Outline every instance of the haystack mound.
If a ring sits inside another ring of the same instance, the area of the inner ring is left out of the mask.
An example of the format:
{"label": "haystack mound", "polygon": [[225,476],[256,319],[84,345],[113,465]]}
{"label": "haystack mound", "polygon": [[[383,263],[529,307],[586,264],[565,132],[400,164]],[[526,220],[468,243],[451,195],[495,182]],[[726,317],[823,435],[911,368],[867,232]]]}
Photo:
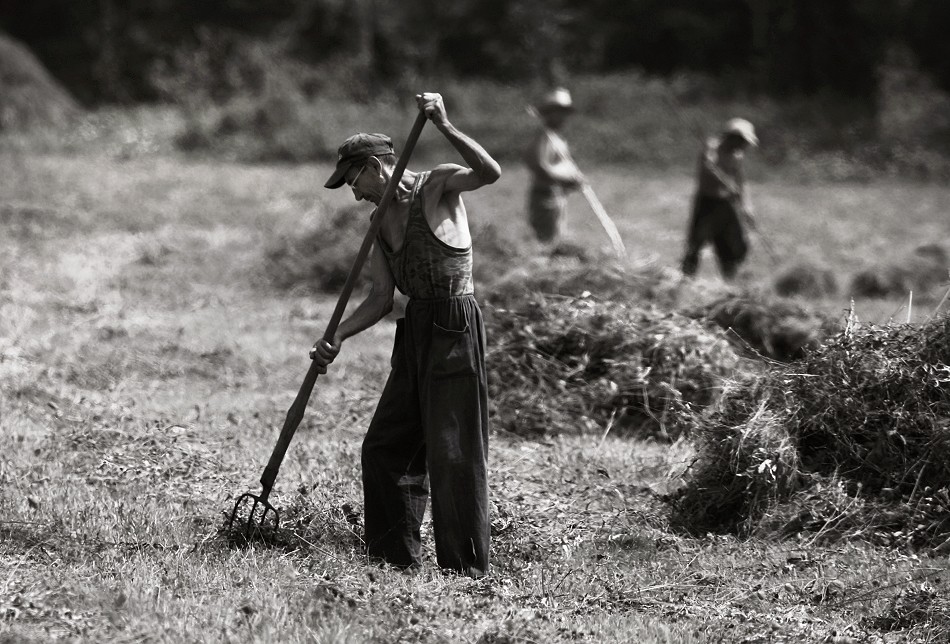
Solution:
{"label": "haystack mound", "polygon": [[683,433],[683,420],[693,408],[705,407],[715,401],[724,378],[733,376],[741,361],[726,340],[701,323],[677,314],[590,299],[535,295],[505,309],[486,306],[486,326],[492,342],[487,360],[495,426],[525,436],[550,434],[616,431],[671,439]]}
{"label": "haystack mound", "polygon": [[789,267],[776,277],[774,284],[775,292],[782,296],[801,296],[816,299],[836,295],[838,291],[838,283],[835,273],[830,269],[826,267],[808,263],[801,263]]}
{"label": "haystack mound", "polygon": [[264,251],[264,273],[272,284],[279,288],[310,292],[338,292],[344,284],[364,238],[366,218],[364,212],[355,205],[339,210],[333,217],[321,219],[319,224],[304,234],[286,234],[276,237]]}
{"label": "haystack mound", "polygon": [[522,246],[503,231],[490,222],[486,223],[482,220],[476,220],[471,225],[471,229],[473,249],[473,267],[476,290],[480,293],[483,288],[493,283],[503,272],[505,268],[519,263],[519,257],[522,253]]}
{"label": "haystack mound", "polygon": [[874,298],[905,297],[912,290],[916,295],[925,297],[938,286],[945,284],[950,280],[950,252],[943,244],[933,243],[917,247],[900,262],[871,265],[855,273],[852,279],[851,286],[852,295]]}
{"label": "haystack mound", "polygon": [[692,532],[723,530],[751,532],[764,527],[786,534],[813,530],[823,539],[851,538],[911,549],[929,547],[950,548],[950,347],[950,315],[925,326],[868,327],[843,332],[800,360],[726,393],[715,410],[694,429],[700,438],[698,457],[682,495],[674,502],[674,523]]}
{"label": "haystack mound", "polygon": [[0,32],[0,130],[18,130],[45,126],[62,125],[80,112],[80,108],[68,92],[55,81],[40,62],[25,46]]}
{"label": "haystack mound", "polygon": [[525,300],[536,294],[540,294],[575,298],[590,297],[599,301],[634,302],[650,302],[660,305],[672,306],[676,301],[680,284],[680,277],[675,271],[653,264],[636,267],[625,266],[614,261],[605,261],[591,264],[556,258],[546,258],[527,263],[506,273],[481,294],[486,301],[500,307]]}
{"label": "haystack mound", "polygon": [[835,325],[831,320],[814,312],[791,300],[753,291],[728,293],[690,311],[688,315],[709,320],[729,331],[729,336],[738,346],[775,360],[787,361],[801,358],[806,350],[816,347],[823,338],[828,336]]}

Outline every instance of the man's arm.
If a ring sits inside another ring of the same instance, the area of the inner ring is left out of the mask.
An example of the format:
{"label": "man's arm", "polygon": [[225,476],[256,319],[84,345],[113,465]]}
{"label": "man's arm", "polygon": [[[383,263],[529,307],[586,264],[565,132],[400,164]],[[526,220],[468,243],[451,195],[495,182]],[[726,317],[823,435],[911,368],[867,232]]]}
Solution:
{"label": "man's arm", "polygon": [[377,243],[373,247],[369,266],[371,282],[370,292],[352,313],[339,324],[332,344],[323,339],[317,341],[310,352],[310,357],[320,366],[319,373],[326,373],[326,368],[336,357],[344,340],[374,325],[393,309],[395,282],[382,251]]}
{"label": "man's arm", "polygon": [[[416,96],[419,107],[460,154],[468,167],[457,166],[453,164],[445,164],[436,169],[434,179],[443,179],[443,192],[457,192],[470,191],[495,182],[501,175],[500,165],[488,153],[484,148],[449,122],[441,95],[434,93],[425,93]],[[444,178],[438,175],[445,174]]]}
{"label": "man's arm", "polygon": [[716,145],[711,142],[707,142],[701,156],[700,167],[700,171],[705,175],[704,179],[720,186],[733,195],[740,196],[741,192],[740,188],[718,165]]}
{"label": "man's arm", "polygon": [[[569,159],[555,153],[553,138],[547,131],[543,131],[528,157],[528,166],[536,173],[544,177],[552,183],[557,183],[569,187],[575,187],[583,183],[583,177],[574,163]],[[560,157],[557,162],[552,162],[552,158]]]}

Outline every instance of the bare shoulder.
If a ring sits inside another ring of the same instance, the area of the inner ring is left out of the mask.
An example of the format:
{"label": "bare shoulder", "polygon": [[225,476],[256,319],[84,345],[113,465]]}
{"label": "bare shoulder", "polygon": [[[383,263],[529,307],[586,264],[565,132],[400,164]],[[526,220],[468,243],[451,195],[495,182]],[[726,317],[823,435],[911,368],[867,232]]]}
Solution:
{"label": "bare shoulder", "polygon": [[432,187],[440,186],[444,188],[444,183],[460,172],[466,171],[469,169],[459,164],[451,163],[444,163],[435,167],[430,171],[430,175],[427,181],[427,186]]}
{"label": "bare shoulder", "polygon": [[430,171],[430,176],[426,185],[426,195],[439,195],[440,198],[448,195],[477,189],[490,182],[477,174],[471,168],[452,163],[446,163],[437,166]]}

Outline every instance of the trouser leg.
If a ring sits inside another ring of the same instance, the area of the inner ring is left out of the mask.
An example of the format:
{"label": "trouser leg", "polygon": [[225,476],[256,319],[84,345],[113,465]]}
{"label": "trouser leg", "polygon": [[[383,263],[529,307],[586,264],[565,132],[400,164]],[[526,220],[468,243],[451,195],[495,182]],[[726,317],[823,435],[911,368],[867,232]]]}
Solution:
{"label": "trouser leg", "polygon": [[691,276],[695,275],[698,269],[700,253],[705,242],[705,233],[703,223],[704,215],[701,209],[699,201],[694,199],[694,202],[689,224],[684,254],[681,263],[681,269],[684,275]]}
{"label": "trouser leg", "polygon": [[425,459],[425,444],[414,378],[406,355],[402,319],[397,324],[392,370],[363,443],[361,456],[363,476],[365,537],[368,554],[398,566],[410,566],[421,562],[421,547],[420,528],[426,505],[428,492]]}
{"label": "trouser leg", "polygon": [[566,208],[566,198],[561,189],[554,187],[535,187],[530,191],[528,201],[529,223],[538,240],[545,243],[557,240],[561,233],[562,222]]}
{"label": "trouser leg", "polygon": [[718,213],[721,219],[714,242],[714,246],[722,275],[727,281],[735,277],[739,267],[746,258],[748,251],[748,243],[737,212],[730,203],[721,208]]}
{"label": "trouser leg", "polygon": [[474,298],[451,298],[440,311],[433,311],[431,344],[428,352],[422,411],[426,434],[427,460],[432,501],[432,515],[438,565],[476,577],[489,573],[490,524],[487,475],[488,417],[487,375],[484,362],[485,333],[481,315]]}

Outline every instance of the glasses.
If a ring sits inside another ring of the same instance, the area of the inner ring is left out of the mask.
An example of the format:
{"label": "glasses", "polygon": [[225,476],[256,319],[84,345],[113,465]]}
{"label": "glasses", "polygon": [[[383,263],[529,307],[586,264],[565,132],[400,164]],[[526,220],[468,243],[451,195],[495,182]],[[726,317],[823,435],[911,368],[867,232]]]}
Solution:
{"label": "glasses", "polygon": [[366,165],[364,164],[365,165],[361,166],[359,170],[352,180],[346,182],[349,187],[354,187],[359,177],[364,169],[365,169]]}

